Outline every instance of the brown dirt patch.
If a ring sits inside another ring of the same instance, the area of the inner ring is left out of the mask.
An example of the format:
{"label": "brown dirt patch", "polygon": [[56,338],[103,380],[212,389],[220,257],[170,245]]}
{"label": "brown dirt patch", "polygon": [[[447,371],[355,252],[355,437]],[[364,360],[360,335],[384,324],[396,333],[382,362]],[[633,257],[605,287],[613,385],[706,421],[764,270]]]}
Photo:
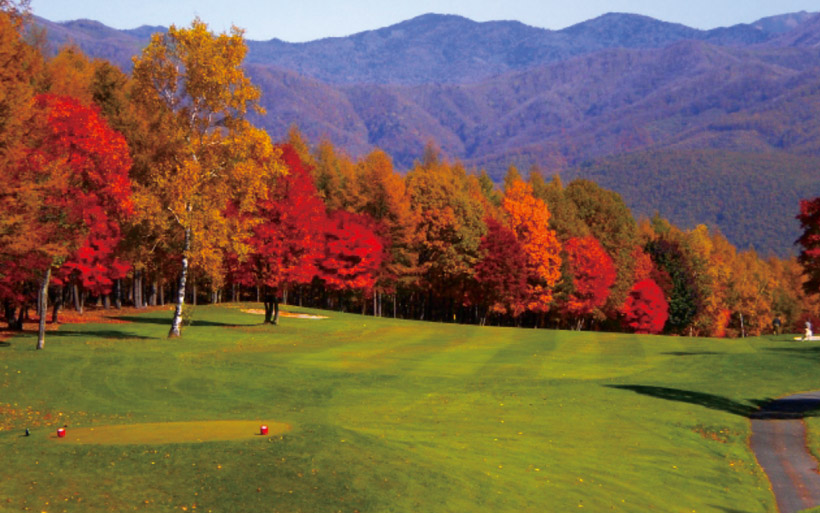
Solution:
{"label": "brown dirt patch", "polygon": [[[291,426],[285,423],[256,420],[229,420],[225,421],[203,421],[151,423],[100,426],[81,428],[67,428],[65,437],[57,437],[56,429],[48,438],[68,444],[106,444],[111,445],[134,444],[160,444],[242,440],[279,435],[291,431]],[[266,425],[269,430],[268,436],[261,436],[260,425]]]}

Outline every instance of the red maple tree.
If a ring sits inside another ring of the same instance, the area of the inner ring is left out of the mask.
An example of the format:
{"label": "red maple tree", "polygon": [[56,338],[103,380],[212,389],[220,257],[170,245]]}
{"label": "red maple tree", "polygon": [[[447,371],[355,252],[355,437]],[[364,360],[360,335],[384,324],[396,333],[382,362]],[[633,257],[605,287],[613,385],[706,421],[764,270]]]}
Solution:
{"label": "red maple tree", "polygon": [[568,261],[568,266],[573,282],[573,288],[567,299],[564,309],[567,314],[580,319],[589,315],[597,308],[602,307],[609,296],[610,288],[614,283],[616,278],[616,272],[613,261],[595,237],[591,235],[582,238],[572,237],[563,245]]}
{"label": "red maple tree", "polygon": [[264,322],[277,324],[279,299],[283,289],[291,285],[309,283],[317,273],[316,263],[323,251],[324,237],[322,229],[327,219],[324,206],[310,174],[305,168],[297,153],[290,144],[279,145],[282,152],[282,159],[288,170],[287,174],[279,178],[267,197],[257,204],[254,213],[248,215],[259,219],[246,243],[253,249],[245,262],[240,264],[233,258],[232,277],[238,282],[247,286],[259,285],[265,289],[264,298],[266,313]]}
{"label": "red maple tree", "polygon": [[13,247],[19,256],[34,255],[40,258],[26,258],[27,263],[41,262],[43,269],[39,271],[40,287],[41,333],[37,348],[42,349],[47,292],[53,268],[80,269],[86,280],[103,290],[110,284],[110,275],[120,274],[124,264],[114,261],[113,253],[120,236],[118,221],[132,213],[131,184],[128,175],[131,163],[128,147],[122,135],[110,128],[95,108],[86,106],[70,96],[38,95],[35,103],[38,115],[32,119],[31,139],[24,157],[13,169],[7,179],[14,193],[10,200],[19,220]]}
{"label": "red maple tree", "polygon": [[477,301],[491,313],[508,314],[517,317],[526,309],[528,290],[528,279],[527,258],[514,232],[494,219],[490,218],[486,220],[487,230],[479,246],[480,261],[475,265],[476,293]]}
{"label": "red maple tree", "polygon": [[820,196],[813,199],[800,201],[800,212],[796,217],[800,222],[803,233],[796,243],[802,247],[798,260],[803,267],[807,276],[804,286],[805,292],[811,295],[820,292]]}
{"label": "red maple tree", "polygon": [[329,223],[325,230],[325,245],[322,257],[317,261],[319,276],[330,290],[355,290],[362,291],[366,298],[370,295],[375,284],[380,267],[385,257],[385,242],[381,235],[383,231],[379,224],[368,215],[351,213],[343,210],[338,210],[330,215]]}
{"label": "red maple tree", "polygon": [[644,279],[634,285],[625,302],[622,310],[624,313],[627,326],[633,329],[636,333],[657,334],[662,331],[668,317],[668,304],[662,290],[652,279]]}

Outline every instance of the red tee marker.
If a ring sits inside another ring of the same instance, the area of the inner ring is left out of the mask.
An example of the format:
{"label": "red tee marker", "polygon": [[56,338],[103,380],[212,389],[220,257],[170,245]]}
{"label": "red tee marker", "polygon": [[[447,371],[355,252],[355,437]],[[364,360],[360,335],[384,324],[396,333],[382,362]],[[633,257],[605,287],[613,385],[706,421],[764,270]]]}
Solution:
{"label": "red tee marker", "polygon": [[268,435],[268,428],[266,425],[262,425],[260,428],[260,434],[263,435]]}
{"label": "red tee marker", "polygon": [[66,432],[64,428],[59,428],[57,431],[57,436],[60,438],[64,437]]}

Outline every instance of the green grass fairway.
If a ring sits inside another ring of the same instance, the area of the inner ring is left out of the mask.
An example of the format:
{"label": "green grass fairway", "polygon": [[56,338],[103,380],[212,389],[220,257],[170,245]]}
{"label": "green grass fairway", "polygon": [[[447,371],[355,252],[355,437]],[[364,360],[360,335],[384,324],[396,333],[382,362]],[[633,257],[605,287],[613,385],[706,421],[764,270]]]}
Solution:
{"label": "green grass fairway", "polygon": [[[330,316],[326,319],[283,319],[280,327],[260,325],[262,316],[240,312],[239,305],[195,308],[195,325],[185,328],[182,340],[166,340],[170,312],[147,312],[130,318],[131,324],[65,325],[47,337],[46,350],[35,352],[33,335],[17,336],[0,347],[0,511],[65,511],[444,512],[773,511],[776,507],[765,477],[748,447],[749,415],[761,400],[820,387],[820,347],[785,336],[725,340],[480,327],[391,320],[312,310],[291,309]],[[118,436],[116,425],[190,422],[166,443],[111,439],[81,445],[68,442],[71,435],[102,427]],[[223,440],[207,440],[209,421],[268,423],[272,434],[234,437],[229,429]],[[53,437],[61,425],[69,425],[66,440]],[[820,441],[817,424],[808,421],[815,444]],[[277,434],[277,422],[289,429]]]}

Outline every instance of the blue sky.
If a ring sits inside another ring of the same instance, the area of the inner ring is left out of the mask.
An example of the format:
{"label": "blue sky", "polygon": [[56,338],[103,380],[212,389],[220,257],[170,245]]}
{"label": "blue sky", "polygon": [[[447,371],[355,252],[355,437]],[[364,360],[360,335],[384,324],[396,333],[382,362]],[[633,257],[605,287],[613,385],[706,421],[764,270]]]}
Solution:
{"label": "blue sky", "polygon": [[277,38],[292,42],[305,41],[332,36],[341,36],[386,26],[426,13],[458,14],[477,21],[502,20],[517,20],[529,25],[550,29],[560,29],[608,12],[627,12],[647,15],[660,20],[679,23],[701,29],[752,22],[763,17],[797,11],[820,12],[820,0],[499,0],[180,0],[31,0],[33,13],[56,22],[88,17],[119,29],[135,28],[141,25],[188,25],[195,16],[199,16],[216,32],[227,30],[234,24],[246,30],[246,38],[257,40]]}

